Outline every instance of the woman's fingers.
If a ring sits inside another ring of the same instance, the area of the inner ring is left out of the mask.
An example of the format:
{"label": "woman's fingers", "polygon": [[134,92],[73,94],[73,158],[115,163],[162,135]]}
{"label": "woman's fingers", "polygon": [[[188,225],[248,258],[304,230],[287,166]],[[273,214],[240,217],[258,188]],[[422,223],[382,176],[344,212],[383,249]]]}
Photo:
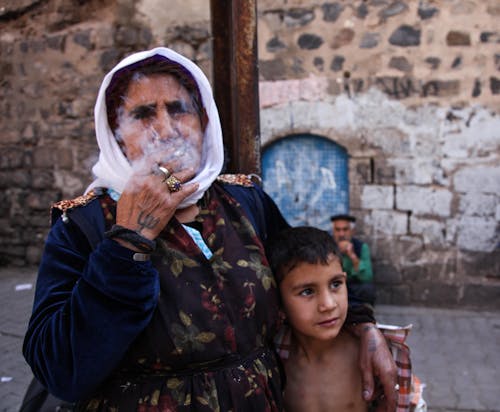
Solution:
{"label": "woman's fingers", "polygon": [[137,174],[129,180],[117,204],[117,224],[138,232],[151,240],[155,239],[172,218],[181,202],[187,197],[196,191],[199,185],[187,182],[192,179],[195,173],[193,169],[182,170],[173,174],[164,166],[158,166],[168,170],[159,169],[160,173],[151,173],[146,176]]}

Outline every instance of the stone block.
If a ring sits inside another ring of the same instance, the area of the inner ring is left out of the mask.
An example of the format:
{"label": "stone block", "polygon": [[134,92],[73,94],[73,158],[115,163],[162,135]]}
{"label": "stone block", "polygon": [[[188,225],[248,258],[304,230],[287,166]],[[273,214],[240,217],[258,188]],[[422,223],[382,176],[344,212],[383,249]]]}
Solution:
{"label": "stone block", "polygon": [[423,242],[421,238],[416,236],[401,236],[395,241],[393,240],[389,242],[393,251],[393,260],[398,261],[403,265],[411,265],[422,260],[422,256],[424,252],[424,246]]}
{"label": "stone block", "polygon": [[313,64],[317,70],[321,71],[322,73],[324,70],[324,60],[322,57],[318,56],[313,59]]}
{"label": "stone block", "polygon": [[462,306],[468,307],[485,308],[489,311],[496,311],[500,310],[500,285],[484,284],[485,285],[477,284],[473,285],[465,285],[463,295],[458,302]]}
{"label": "stone block", "polygon": [[377,284],[398,284],[402,282],[402,277],[400,272],[394,265],[385,263],[378,263],[374,262],[373,267],[374,274],[374,278]]}
{"label": "stone block", "polygon": [[40,193],[32,193],[27,196],[25,206],[30,210],[48,211],[54,201],[54,198],[50,192],[42,192]]}
{"label": "stone block", "polygon": [[428,303],[438,307],[455,307],[459,301],[460,291],[460,286],[456,285],[440,284],[433,280],[426,282],[419,282],[411,285],[411,301],[423,303],[423,304]]}
{"label": "stone block", "polygon": [[54,150],[54,148],[44,147],[38,147],[33,150],[33,166],[36,168],[52,168],[56,162],[57,154]]}
{"label": "stone block", "polygon": [[403,235],[407,233],[407,215],[408,214],[396,211],[386,211],[374,210],[371,215],[365,219],[365,224],[372,227],[374,232],[387,235]]}
{"label": "stone block", "polygon": [[490,217],[495,216],[497,204],[499,204],[498,196],[492,194],[474,193],[468,193],[459,195],[459,212],[465,215],[472,216],[477,216]]}
{"label": "stone block", "polygon": [[388,125],[387,127],[380,127],[369,130],[365,135],[366,142],[371,148],[381,149],[385,156],[396,155],[407,155],[410,147],[410,140],[408,134],[402,129]]}
{"label": "stone block", "polygon": [[380,158],[374,158],[374,173],[375,183],[384,185],[389,184],[394,184],[396,181],[396,171],[394,166],[387,164],[385,159],[383,160]]}
{"label": "stone block", "polygon": [[457,229],[457,245],[460,249],[472,251],[485,252],[491,252],[495,250],[500,241],[500,235],[496,229],[497,224],[496,220],[489,218],[463,216],[460,220]]}
{"label": "stone block", "polygon": [[500,193],[500,167],[490,166],[472,166],[468,167],[464,167],[456,172],[453,178],[454,187],[457,192],[471,193],[487,193],[496,194]]}
{"label": "stone block", "polygon": [[393,2],[379,12],[380,17],[382,17],[382,19],[386,19],[386,18],[395,16],[404,12],[408,10],[408,7],[404,2],[400,1],[393,1]]}
{"label": "stone block", "polygon": [[67,170],[71,170],[73,167],[73,150],[70,148],[60,148],[56,150],[56,156],[57,160],[56,164],[59,168]]}
{"label": "stone block", "polygon": [[397,158],[391,159],[390,163],[393,167],[395,172],[395,182],[399,185],[423,185],[430,184],[441,181],[442,171],[438,162],[428,157],[420,157],[411,159],[405,158]]}
{"label": "stone block", "polygon": [[312,34],[307,33],[299,36],[297,43],[300,48],[300,49],[311,50],[318,49],[324,43],[323,39],[319,36]]}
{"label": "stone block", "polygon": [[396,208],[399,210],[405,210],[410,211],[414,214],[419,215],[425,215],[450,216],[451,210],[451,206],[452,194],[449,190],[445,189],[430,187],[424,187],[408,185],[409,186],[398,186],[396,189]]}
{"label": "stone block", "polygon": [[470,34],[466,32],[453,30],[449,32],[448,33],[446,37],[446,42],[448,46],[470,46],[471,44]]}
{"label": "stone block", "polygon": [[39,264],[41,260],[42,252],[43,252],[40,246],[28,246],[26,250],[26,260],[29,265],[33,265],[35,266]]}
{"label": "stone block", "polygon": [[437,57],[427,57],[425,60],[426,63],[429,64],[429,65],[432,70],[436,70],[439,66],[441,62],[441,59]]}
{"label": "stone block", "polygon": [[367,158],[350,158],[349,161],[349,178],[348,178],[350,185],[356,184],[356,185],[360,184],[362,185],[372,183],[373,179],[372,172],[371,159]]}
{"label": "stone block", "polygon": [[403,56],[392,56],[389,63],[389,68],[391,68],[407,73],[412,71],[413,67],[413,65]]}
{"label": "stone block", "polygon": [[284,14],[283,21],[287,27],[301,27],[305,26],[315,19],[314,11],[308,8],[293,8],[288,10]]}
{"label": "stone block", "polygon": [[20,148],[12,147],[2,147],[2,156],[0,156],[0,169],[11,169],[18,168],[23,166],[24,156],[24,150]]}
{"label": "stone block", "polygon": [[276,59],[270,60],[259,60],[259,74],[263,80],[273,81],[274,80],[283,80],[286,76],[287,70],[286,65],[284,60],[280,58]]}
{"label": "stone block", "polygon": [[419,16],[422,20],[426,20],[432,18],[435,14],[440,13],[438,9],[434,7],[430,7],[430,5],[424,5],[423,6],[421,2],[419,2],[418,10],[418,14]]}
{"label": "stone block", "polygon": [[392,209],[394,204],[394,190],[392,186],[376,185],[367,185],[363,187],[361,199],[362,208],[367,209]]}
{"label": "stone block", "polygon": [[429,219],[422,219],[414,216],[410,216],[410,232],[421,236],[423,240],[425,245],[431,245],[441,247],[445,246],[446,239],[445,238],[445,223],[442,221],[433,220]]}
{"label": "stone block", "polygon": [[53,170],[38,170],[31,175],[31,187],[34,189],[51,189],[54,182]]}
{"label": "stone block", "polygon": [[324,3],[321,8],[322,8],[323,14],[323,20],[327,22],[335,22],[338,18],[344,9],[344,6],[337,2],[333,3]]}
{"label": "stone block", "polygon": [[445,250],[441,251],[429,250],[428,249],[422,259],[428,261],[425,264],[426,269],[429,274],[429,279],[435,282],[439,282],[448,284],[459,284],[463,282],[463,276],[459,274],[457,266],[457,254],[455,251]]}
{"label": "stone block", "polygon": [[380,41],[380,35],[381,34],[377,33],[368,32],[363,34],[360,42],[359,47],[362,49],[369,49],[377,47]]}
{"label": "stone block", "polygon": [[330,47],[333,49],[337,49],[350,44],[354,38],[355,36],[355,31],[349,28],[342,28],[333,38],[332,42],[330,43]]}
{"label": "stone block", "polygon": [[391,34],[389,39],[389,43],[396,46],[407,47],[417,46],[420,45],[421,29],[416,29],[411,26],[407,25],[401,25]]}
{"label": "stone block", "polygon": [[413,284],[417,282],[423,281],[427,281],[430,279],[429,272],[426,266],[418,264],[414,265],[403,267],[401,271],[402,273],[402,279],[403,283]]}
{"label": "stone block", "polygon": [[114,47],[104,50],[102,53],[99,62],[100,67],[102,71],[102,72],[106,73],[114,67],[119,60],[121,56],[121,51]]}
{"label": "stone block", "polygon": [[392,303],[391,294],[392,288],[386,286],[384,287],[377,285],[376,286],[376,304],[387,305],[388,305]]}
{"label": "stone block", "polygon": [[461,67],[462,65],[462,58],[461,56],[457,56],[453,61],[451,65],[452,70],[453,69],[457,69]]}
{"label": "stone block", "polygon": [[[361,197],[362,185],[352,184],[350,184],[349,189],[349,203],[351,210],[356,209],[361,209]],[[357,227],[359,223],[360,222],[357,222]]]}
{"label": "stone block", "polygon": [[459,255],[459,264],[457,270],[460,276],[464,278],[474,279],[474,283],[478,283],[482,280],[488,280],[488,283],[495,283],[500,281],[500,250],[498,248],[490,252],[461,251]]}
{"label": "stone block", "polygon": [[73,39],[74,43],[78,45],[83,47],[88,50],[92,50],[94,47],[92,40],[91,33],[93,32],[89,29],[85,29],[87,30],[77,31],[77,32],[73,34]]}
{"label": "stone block", "polygon": [[92,42],[95,46],[96,49],[100,50],[114,47],[114,38],[115,26],[104,23],[96,26],[92,32]]}
{"label": "stone block", "polygon": [[411,301],[411,286],[403,284],[401,285],[390,286],[391,294],[391,300],[390,304],[395,305],[407,306]]}
{"label": "stone block", "polygon": [[345,61],[345,57],[344,56],[340,56],[336,55],[338,56],[334,56],[330,65],[330,70],[334,71],[335,72],[340,71],[343,69],[343,65]]}
{"label": "stone block", "polygon": [[492,94],[495,95],[500,94],[500,79],[495,77],[490,77],[490,89]]}
{"label": "stone block", "polygon": [[480,41],[483,43],[500,43],[500,32],[491,32],[487,31],[489,32],[481,32],[480,37]]}
{"label": "stone block", "polygon": [[282,50],[286,49],[286,45],[276,36],[272,38],[266,43],[266,50],[271,53],[275,53]]}
{"label": "stone block", "polygon": [[428,97],[432,96],[441,97],[447,97],[454,96],[459,94],[461,89],[461,84],[459,80],[432,80],[423,84],[422,84],[420,92],[421,97]]}

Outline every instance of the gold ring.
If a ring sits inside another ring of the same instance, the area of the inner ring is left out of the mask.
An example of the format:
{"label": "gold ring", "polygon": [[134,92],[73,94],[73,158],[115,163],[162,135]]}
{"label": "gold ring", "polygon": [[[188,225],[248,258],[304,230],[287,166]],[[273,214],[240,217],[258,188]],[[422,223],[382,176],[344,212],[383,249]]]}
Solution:
{"label": "gold ring", "polygon": [[176,192],[181,190],[182,186],[180,181],[175,176],[171,175],[169,177],[164,180],[164,182],[167,186],[170,192]]}

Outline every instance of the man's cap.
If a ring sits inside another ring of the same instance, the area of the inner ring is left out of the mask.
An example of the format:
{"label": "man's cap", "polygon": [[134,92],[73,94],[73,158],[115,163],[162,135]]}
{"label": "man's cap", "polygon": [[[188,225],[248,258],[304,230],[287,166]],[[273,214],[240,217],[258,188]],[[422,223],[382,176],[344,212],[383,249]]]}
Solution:
{"label": "man's cap", "polygon": [[356,220],[357,219],[353,216],[346,214],[336,214],[338,215],[334,215],[330,218],[332,222],[339,220],[344,220],[352,222],[355,222]]}

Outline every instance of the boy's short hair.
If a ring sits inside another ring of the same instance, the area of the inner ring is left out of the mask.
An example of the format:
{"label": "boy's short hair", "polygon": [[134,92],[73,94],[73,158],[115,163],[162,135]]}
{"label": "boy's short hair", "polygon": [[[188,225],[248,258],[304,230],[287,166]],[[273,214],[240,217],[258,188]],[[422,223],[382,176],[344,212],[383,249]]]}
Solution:
{"label": "boy's short hair", "polygon": [[327,232],[314,227],[305,226],[286,229],[281,232],[269,242],[267,254],[270,266],[278,281],[282,280],[284,276],[300,263],[319,264],[327,265],[331,256],[335,256],[341,263],[341,257],[336,244],[332,236]]}

